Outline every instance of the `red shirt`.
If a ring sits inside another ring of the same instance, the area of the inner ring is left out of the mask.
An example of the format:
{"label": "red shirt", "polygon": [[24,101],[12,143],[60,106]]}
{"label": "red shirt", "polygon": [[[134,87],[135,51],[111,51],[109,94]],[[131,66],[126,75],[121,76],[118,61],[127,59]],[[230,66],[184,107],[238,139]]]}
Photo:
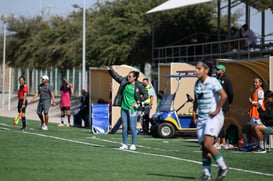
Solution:
{"label": "red shirt", "polygon": [[70,88],[66,87],[64,87],[61,92],[61,96],[60,107],[71,107],[70,94]]}
{"label": "red shirt", "polygon": [[24,93],[28,93],[28,89],[27,85],[24,85],[24,88],[21,90],[19,87],[18,94],[18,99],[23,99],[23,97]]}

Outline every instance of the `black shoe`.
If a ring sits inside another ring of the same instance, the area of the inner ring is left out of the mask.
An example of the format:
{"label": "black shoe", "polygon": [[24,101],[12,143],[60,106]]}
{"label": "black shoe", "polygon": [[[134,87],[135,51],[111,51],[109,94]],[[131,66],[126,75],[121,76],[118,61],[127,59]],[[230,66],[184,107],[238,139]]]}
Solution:
{"label": "black shoe", "polygon": [[196,180],[211,180],[213,178],[211,176],[207,175],[203,174],[205,175],[203,175],[200,177],[196,178]]}
{"label": "black shoe", "polygon": [[251,152],[255,153],[266,153],[266,150],[259,147],[256,148],[256,149]]}
{"label": "black shoe", "polygon": [[21,128],[19,129],[23,132],[26,132],[26,128]]}
{"label": "black shoe", "polygon": [[216,177],[216,181],[220,181],[224,179],[224,177],[228,174],[229,170],[228,168],[224,169],[219,169],[217,179]]}

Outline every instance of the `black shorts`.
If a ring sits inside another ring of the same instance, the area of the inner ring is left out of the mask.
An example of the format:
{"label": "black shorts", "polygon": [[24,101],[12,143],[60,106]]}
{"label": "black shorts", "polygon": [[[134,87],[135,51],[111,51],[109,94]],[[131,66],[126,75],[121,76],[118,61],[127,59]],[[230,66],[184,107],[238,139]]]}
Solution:
{"label": "black shorts", "polygon": [[70,110],[70,107],[61,107],[61,111],[65,111]]}
{"label": "black shorts", "polygon": [[[27,99],[25,103],[25,107],[22,109],[22,105],[23,105],[23,99],[20,99],[18,100],[18,107],[17,108],[18,108],[18,112],[21,112],[22,111],[24,114],[26,110],[26,107],[27,107]],[[22,110],[21,110],[22,109]]]}

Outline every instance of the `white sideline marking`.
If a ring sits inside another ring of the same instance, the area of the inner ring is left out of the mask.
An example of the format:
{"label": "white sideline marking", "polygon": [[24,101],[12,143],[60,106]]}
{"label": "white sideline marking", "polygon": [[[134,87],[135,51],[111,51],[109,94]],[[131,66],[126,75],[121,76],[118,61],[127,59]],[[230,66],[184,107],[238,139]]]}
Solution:
{"label": "white sideline marking", "polygon": [[0,129],[5,130],[11,130],[8,128],[0,127]]}
{"label": "white sideline marking", "polygon": [[[53,136],[46,135],[44,134],[27,132],[15,131],[16,132],[21,132],[19,133],[34,135],[59,140],[75,143],[92,146],[101,147],[107,147],[104,145],[102,145],[90,143],[74,140],[64,138]],[[202,163],[203,162],[195,161],[193,160],[180,158],[166,155],[157,154],[141,152],[128,150],[120,150],[121,151],[125,151],[137,154],[139,154],[151,156],[166,158],[176,160],[192,163],[198,164],[201,165]],[[233,170],[241,172],[254,174],[258,175],[269,176],[273,177],[273,174],[268,173],[264,173],[250,170],[246,170],[237,168],[229,167],[230,170]],[[95,137],[92,139],[96,139],[100,141],[116,143],[116,142],[111,141],[107,140],[98,139]],[[12,131],[11,129],[7,128],[0,127],[0,129],[6,130],[8,131]],[[11,127],[10,125],[2,124],[0,124],[0,125],[4,126]],[[111,148],[109,149],[119,150],[118,148]],[[213,164],[211,166],[218,167],[217,165]],[[144,147],[143,145],[142,147]]]}
{"label": "white sideline marking", "polygon": [[11,126],[5,123],[0,123],[0,125],[8,127],[12,127]]}
{"label": "white sideline marking", "polygon": [[[152,150],[162,151],[167,152],[165,151],[179,152],[182,150],[169,150],[157,148],[149,147],[141,145],[137,145],[137,147],[139,147]],[[119,143],[115,141],[112,141],[104,139],[97,138],[96,136],[91,136],[93,137],[86,137],[89,139],[94,139],[105,142],[112,143],[121,144],[123,143]]]}
{"label": "white sideline marking", "polygon": [[[201,165],[202,163],[202,162],[186,159],[175,157],[165,155],[157,154],[148,153],[133,151],[127,150],[123,150],[125,151],[134,152],[132,153],[137,153],[145,155],[155,156],[160,157],[168,158],[176,160],[184,161],[186,162],[195,163]],[[273,176],[273,174],[265,173],[254,171],[241,169],[237,168],[229,167],[230,170],[234,170],[242,172],[255,174],[260,175]],[[102,141],[116,143],[118,143],[113,141],[101,139],[95,137],[91,137],[92,139],[96,139]],[[219,167],[215,164],[212,164],[212,166],[217,167]],[[141,146],[137,146],[140,147],[146,148],[148,147]],[[202,151],[197,151],[200,152]],[[152,147],[151,149],[153,149]],[[159,148],[158,150],[160,150]]]}

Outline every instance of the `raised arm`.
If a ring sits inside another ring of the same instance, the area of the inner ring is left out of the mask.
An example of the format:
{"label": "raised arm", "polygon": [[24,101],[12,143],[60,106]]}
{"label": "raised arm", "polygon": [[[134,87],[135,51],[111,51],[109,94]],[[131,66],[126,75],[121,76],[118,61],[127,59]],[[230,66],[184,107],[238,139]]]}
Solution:
{"label": "raised arm", "polygon": [[112,67],[113,66],[105,66],[105,70],[107,70],[113,79],[114,79],[119,83],[121,83],[123,79],[123,77],[116,73]]}
{"label": "raised arm", "polygon": [[74,93],[73,86],[70,82],[69,84],[69,81],[65,79],[64,80],[67,84],[69,86],[70,92],[72,95]]}

